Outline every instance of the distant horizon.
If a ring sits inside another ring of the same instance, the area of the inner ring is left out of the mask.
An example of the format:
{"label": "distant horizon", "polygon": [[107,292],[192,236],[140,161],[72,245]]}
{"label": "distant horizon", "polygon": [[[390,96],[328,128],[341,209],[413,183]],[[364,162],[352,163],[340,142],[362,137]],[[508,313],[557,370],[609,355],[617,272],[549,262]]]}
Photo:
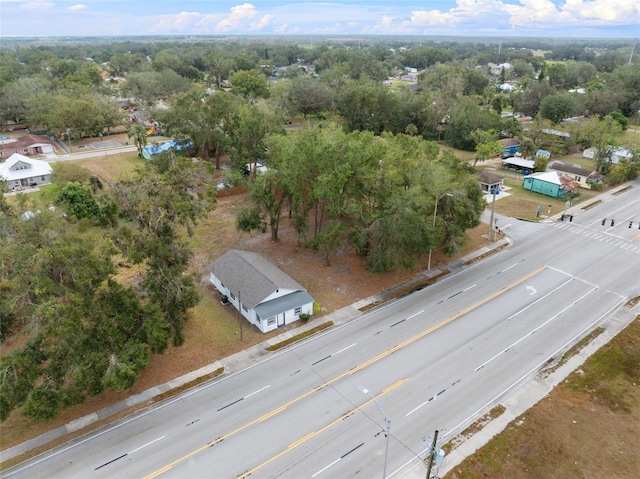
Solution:
{"label": "distant horizon", "polygon": [[404,36],[484,38],[488,37],[526,38],[640,39],[640,2],[635,0],[398,0],[391,2],[384,0],[309,0],[301,2],[282,0],[229,1],[183,0],[179,2],[170,0],[0,0],[0,38],[119,37],[169,36],[239,36],[249,35],[312,36],[354,35],[383,37]]}
{"label": "distant horizon", "polygon": [[498,41],[538,40],[548,42],[558,42],[564,40],[581,40],[595,42],[609,42],[637,44],[640,49],[640,39],[633,37],[601,37],[569,36],[557,37],[526,35],[519,36],[475,35],[441,35],[381,34],[360,34],[356,33],[332,34],[288,34],[264,33],[195,34],[176,33],[172,34],[133,34],[111,35],[107,34],[97,35],[74,35],[70,34],[58,35],[0,35],[2,39],[74,39],[133,38],[199,38],[268,37],[273,37],[285,39],[308,38],[365,38],[374,39],[378,38],[393,39],[405,39],[418,41],[422,39],[457,39],[469,41],[475,39],[488,39]]}

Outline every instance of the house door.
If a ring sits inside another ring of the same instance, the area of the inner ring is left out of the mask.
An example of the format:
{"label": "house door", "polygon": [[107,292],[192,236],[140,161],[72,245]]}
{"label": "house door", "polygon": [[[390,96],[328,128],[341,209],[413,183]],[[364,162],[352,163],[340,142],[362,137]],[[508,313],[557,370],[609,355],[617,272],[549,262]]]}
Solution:
{"label": "house door", "polygon": [[280,327],[284,326],[285,324],[285,314],[283,313],[277,315],[277,326]]}

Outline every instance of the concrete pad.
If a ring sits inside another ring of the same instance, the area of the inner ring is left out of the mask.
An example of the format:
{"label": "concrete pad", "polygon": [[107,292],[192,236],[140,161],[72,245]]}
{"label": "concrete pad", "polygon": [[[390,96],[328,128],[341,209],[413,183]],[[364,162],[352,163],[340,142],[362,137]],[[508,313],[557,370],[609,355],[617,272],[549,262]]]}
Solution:
{"label": "concrete pad", "polygon": [[87,415],[70,422],[66,426],[66,432],[73,432],[81,429],[99,420],[98,415],[96,412]]}

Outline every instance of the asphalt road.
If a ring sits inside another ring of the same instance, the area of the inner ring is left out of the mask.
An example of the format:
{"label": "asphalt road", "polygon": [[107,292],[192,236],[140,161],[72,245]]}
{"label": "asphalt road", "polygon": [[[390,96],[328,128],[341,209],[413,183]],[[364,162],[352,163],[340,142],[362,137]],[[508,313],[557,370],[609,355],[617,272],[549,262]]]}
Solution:
{"label": "asphalt road", "polygon": [[[501,217],[501,226],[515,239],[511,248],[405,298],[273,356],[238,373],[211,382],[5,472],[5,477],[240,478],[248,477],[317,478],[380,477],[387,457],[387,476],[392,477],[424,453],[434,429],[440,430],[443,438],[457,433],[604,319],[612,310],[640,291],[640,187],[634,187],[584,210],[575,210],[573,220],[539,225]],[[387,445],[385,417],[390,421],[390,434]]]}

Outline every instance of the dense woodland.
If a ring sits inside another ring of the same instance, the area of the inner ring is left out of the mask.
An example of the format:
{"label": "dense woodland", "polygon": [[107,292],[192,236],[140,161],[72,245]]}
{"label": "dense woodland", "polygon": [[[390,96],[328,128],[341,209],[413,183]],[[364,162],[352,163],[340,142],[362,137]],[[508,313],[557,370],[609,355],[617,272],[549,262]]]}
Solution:
{"label": "dense woodland", "polygon": [[[282,222],[293,224],[299,244],[324,253],[327,264],[336,248],[347,245],[366,258],[369,269],[380,272],[415,266],[415,260],[433,247],[456,253],[468,229],[478,225],[485,203],[478,188],[476,170],[442,145],[474,152],[477,163],[501,154],[500,137],[517,137],[524,156],[533,156],[540,147],[560,155],[574,148],[595,147],[597,167],[611,184],[636,177],[640,171],[640,155],[633,145],[624,144],[622,132],[640,121],[640,60],[624,42],[539,41],[463,42],[363,38],[351,41],[316,41],[312,44],[260,39],[144,39],[76,42],[5,42],[0,50],[0,120],[5,128],[27,127],[67,141],[124,128],[140,150],[151,140],[146,134],[150,124],[185,145],[186,159],[172,151],[149,162],[133,180],[107,183],[85,174],[55,178],[55,205],[38,205],[32,197],[0,198],[0,339],[17,338],[25,345],[2,357],[0,368],[0,416],[4,419],[16,408],[35,418],[51,418],[62,408],[109,388],[130,388],[153,354],[184,341],[182,327],[199,296],[193,276],[186,274],[191,254],[183,239],[197,221],[215,209],[215,186],[225,157],[224,183],[246,187],[253,206],[243,209],[237,219],[237,229],[269,231],[276,242]],[[123,264],[138,265],[144,276],[136,283],[117,282],[117,272]],[[626,147],[635,154],[630,160],[613,165],[611,155],[614,147]],[[293,132],[284,129],[293,119],[304,124]],[[407,69],[416,69],[416,82],[406,82]],[[568,137],[548,133],[557,129],[570,133]],[[258,161],[267,171],[257,174]],[[564,121],[580,115],[580,122]]]}

